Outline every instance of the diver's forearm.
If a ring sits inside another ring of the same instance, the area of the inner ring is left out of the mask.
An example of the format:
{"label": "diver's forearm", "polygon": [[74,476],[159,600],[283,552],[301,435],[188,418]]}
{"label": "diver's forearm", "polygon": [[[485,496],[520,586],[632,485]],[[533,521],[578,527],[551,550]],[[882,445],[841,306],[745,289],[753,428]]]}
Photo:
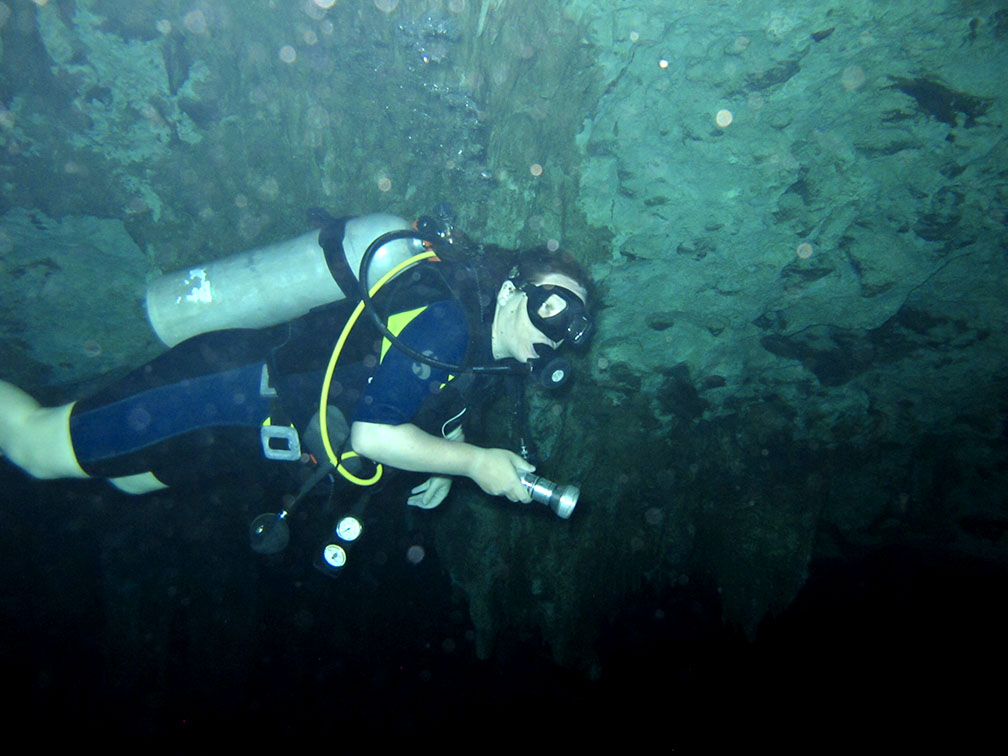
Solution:
{"label": "diver's forearm", "polygon": [[520,480],[521,473],[533,471],[535,467],[510,450],[479,447],[460,440],[451,440],[432,435],[411,424],[391,425],[356,422],[351,426],[351,444],[354,451],[375,461],[404,470],[439,475],[465,476],[470,478],[485,492],[491,495],[504,496],[513,501],[530,501],[530,495]]}
{"label": "diver's forearm", "polygon": [[428,433],[413,424],[389,425],[374,423],[354,422],[351,431],[351,445],[356,452],[373,460],[402,470],[435,474],[472,476],[472,471],[483,449],[466,443],[459,438],[445,439]]}

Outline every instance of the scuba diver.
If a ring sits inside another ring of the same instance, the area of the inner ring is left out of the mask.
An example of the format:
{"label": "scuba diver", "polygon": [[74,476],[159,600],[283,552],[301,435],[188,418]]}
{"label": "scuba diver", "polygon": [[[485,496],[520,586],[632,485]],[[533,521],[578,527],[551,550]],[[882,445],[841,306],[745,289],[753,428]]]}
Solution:
{"label": "scuba diver", "polygon": [[[154,330],[170,349],[90,396],[60,406],[44,407],[14,385],[0,380],[0,454],[36,479],[104,478],[122,491],[136,495],[203,480],[233,465],[240,475],[256,459],[272,464],[316,465],[315,482],[337,471],[354,483],[373,483],[384,466],[431,476],[409,492],[408,505],[436,508],[448,494],[453,477],[467,476],[488,494],[527,503],[536,495],[532,462],[512,450],[475,445],[467,437],[480,405],[509,381],[522,381],[549,362],[547,382],[562,380],[570,369],[555,352],[565,345],[584,345],[591,333],[591,279],[569,253],[544,249],[516,252],[474,244],[453,232],[451,211],[439,205],[440,212],[412,224],[386,214],[337,219],[319,210],[310,215],[317,228],[296,239],[166,276],[149,287],[146,307]],[[567,518],[574,503],[566,501],[553,511]]]}

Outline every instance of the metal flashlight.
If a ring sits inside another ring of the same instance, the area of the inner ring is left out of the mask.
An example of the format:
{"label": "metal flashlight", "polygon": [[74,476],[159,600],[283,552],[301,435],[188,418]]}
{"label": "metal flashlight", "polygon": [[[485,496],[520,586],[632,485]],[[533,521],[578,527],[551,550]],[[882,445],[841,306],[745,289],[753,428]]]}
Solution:
{"label": "metal flashlight", "polygon": [[522,483],[529,491],[534,501],[548,506],[558,516],[563,519],[568,519],[576,506],[581,490],[575,485],[562,485],[531,473],[523,473],[520,478]]}

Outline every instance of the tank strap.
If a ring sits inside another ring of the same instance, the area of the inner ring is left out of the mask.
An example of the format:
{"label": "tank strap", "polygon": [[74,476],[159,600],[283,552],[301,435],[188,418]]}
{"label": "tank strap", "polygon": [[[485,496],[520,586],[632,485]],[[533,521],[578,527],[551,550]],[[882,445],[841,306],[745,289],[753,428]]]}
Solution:
{"label": "tank strap", "polygon": [[357,300],[358,282],[355,274],[347,261],[343,245],[346,224],[350,217],[335,218],[329,215],[321,225],[318,242],[323,251],[328,268],[332,277],[348,300]]}

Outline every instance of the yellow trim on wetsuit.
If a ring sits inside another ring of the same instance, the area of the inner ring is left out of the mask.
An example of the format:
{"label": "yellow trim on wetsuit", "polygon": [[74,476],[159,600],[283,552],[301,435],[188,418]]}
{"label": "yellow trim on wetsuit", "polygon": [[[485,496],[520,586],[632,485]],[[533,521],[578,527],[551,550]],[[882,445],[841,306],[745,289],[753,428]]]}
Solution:
{"label": "yellow trim on wetsuit", "polygon": [[[394,336],[398,336],[407,325],[429,306],[425,305],[416,309],[394,314],[389,317],[386,325],[388,329]],[[380,352],[379,363],[383,362],[387,352],[392,345],[388,338],[383,338],[382,344]]]}
{"label": "yellow trim on wetsuit", "polygon": [[[410,322],[429,307],[429,305],[425,305],[413,310],[395,314],[390,316],[387,322],[388,330],[395,336],[399,336],[400,334]],[[379,363],[383,361],[389,348],[391,347],[391,342],[386,338],[384,338],[382,344]],[[446,381],[439,386],[441,390],[456,376],[449,374]]]}

